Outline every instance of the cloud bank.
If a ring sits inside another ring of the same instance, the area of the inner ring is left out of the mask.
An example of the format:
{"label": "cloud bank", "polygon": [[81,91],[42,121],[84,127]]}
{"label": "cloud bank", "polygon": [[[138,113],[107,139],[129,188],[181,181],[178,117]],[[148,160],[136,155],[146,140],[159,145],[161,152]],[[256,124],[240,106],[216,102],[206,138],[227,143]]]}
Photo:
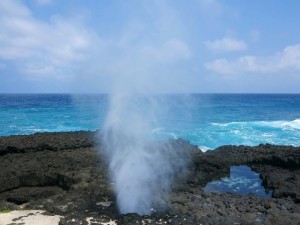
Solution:
{"label": "cloud bank", "polygon": [[[177,0],[155,1],[121,0],[84,2],[77,0],[72,1],[40,0],[2,0],[0,4],[0,59],[1,81],[0,88],[2,92],[47,92],[106,93],[115,89],[115,81],[130,74],[139,74],[138,79],[148,81],[147,90],[151,92],[171,93],[194,92],[219,92],[219,86],[225,87],[221,92],[242,91],[240,84],[244,81],[243,73],[269,74],[282,73],[288,78],[284,83],[287,88],[300,80],[295,75],[298,71],[298,49],[300,32],[298,31],[296,6],[300,3],[271,5],[266,15],[258,11],[249,9],[258,6],[265,7],[267,3],[255,1],[244,4],[212,0],[193,0],[186,2]],[[234,86],[229,80],[224,82],[222,74],[235,74],[238,81]],[[279,14],[276,18],[269,16],[285,7],[293,17],[286,17]],[[277,92],[282,81],[278,79],[278,83],[271,92]],[[130,86],[136,85],[135,79],[129,79]],[[275,27],[267,25],[275,22],[279,25]],[[254,92],[258,90],[255,85],[252,87]],[[148,79],[150,73],[155,79]],[[256,78],[252,76],[254,84]]]}
{"label": "cloud bank", "polygon": [[[187,60],[191,55],[191,51],[182,34],[181,25],[175,10],[168,4],[157,1],[151,3],[141,2],[134,2],[133,6],[141,10],[144,14],[148,14],[145,18],[141,19],[131,11],[119,9],[128,18],[117,25],[118,32],[108,36],[104,31],[96,30],[87,24],[88,20],[84,17],[53,15],[46,21],[36,17],[31,10],[20,1],[0,1],[0,25],[1,29],[0,44],[0,58],[4,63],[13,62],[20,73],[25,75],[30,79],[40,79],[49,78],[69,82],[80,91],[88,90],[85,86],[89,85],[92,92],[102,91],[107,92],[114,88],[115,80],[119,79],[123,73],[139,74],[138,79],[147,79],[150,72],[164,83],[168,82],[166,76],[171,76],[174,80],[184,79],[176,65],[177,61]],[[152,79],[148,82],[149,89],[157,89]],[[44,0],[36,4],[47,3],[52,3]],[[129,83],[135,86],[133,78]],[[80,88],[79,84],[87,85]],[[117,3],[121,6],[124,3]]]}
{"label": "cloud bank", "polygon": [[74,69],[74,64],[81,62],[87,59],[88,52],[91,48],[91,43],[95,42],[96,36],[92,31],[83,26],[80,21],[73,20],[56,15],[52,16],[48,22],[37,19],[33,16],[31,11],[19,1],[1,1],[0,6],[0,25],[1,29],[0,48],[0,58],[3,60],[16,62],[19,70],[28,75],[61,77],[66,76]]}
{"label": "cloud bank", "polygon": [[280,52],[270,56],[265,57],[249,56],[243,56],[238,58],[234,60],[228,60],[223,58],[212,61],[205,64],[206,68],[217,73],[224,74],[230,74],[249,73],[247,72],[254,73],[272,73],[287,72],[300,71],[300,43],[295,45],[287,46]]}

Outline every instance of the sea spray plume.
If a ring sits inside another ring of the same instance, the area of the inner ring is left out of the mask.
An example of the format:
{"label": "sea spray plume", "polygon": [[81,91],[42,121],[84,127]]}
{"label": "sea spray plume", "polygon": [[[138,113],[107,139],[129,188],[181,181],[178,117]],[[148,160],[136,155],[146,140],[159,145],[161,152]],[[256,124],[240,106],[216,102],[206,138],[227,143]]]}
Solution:
{"label": "sea spray plume", "polygon": [[109,160],[109,168],[112,181],[113,181],[119,209],[121,213],[135,212],[141,214],[149,214],[154,203],[153,199],[164,191],[168,190],[170,180],[178,171],[183,169],[185,164],[184,158],[179,156],[168,143],[150,142],[153,126],[155,122],[155,109],[158,105],[154,98],[149,96],[134,94],[121,94],[119,93],[110,95],[110,107],[104,127],[103,139],[108,160]]}
{"label": "sea spray plume", "polygon": [[[103,142],[111,178],[113,182],[117,199],[117,203],[121,213],[134,212],[141,214],[149,214],[151,208],[154,204],[153,198],[163,191],[168,189],[170,180],[176,173],[176,168],[183,167],[182,161],[178,156],[179,164],[171,163],[171,158],[175,161],[176,155],[167,144],[151,144],[154,129],[160,127],[158,115],[163,114],[166,105],[161,105],[153,94],[175,91],[184,91],[186,76],[182,76],[182,70],[178,70],[177,63],[188,59],[190,55],[189,47],[185,41],[180,20],[176,11],[170,2],[156,0],[154,1],[134,1],[130,3],[126,2],[124,7],[119,7],[126,16],[120,24],[120,35],[111,38],[106,42],[104,38],[107,47],[102,49],[103,56],[100,61],[98,57],[92,67],[97,71],[101,71],[99,77],[106,76],[107,90],[110,95],[109,100],[109,108],[103,128]],[[125,9],[134,8],[134,13]],[[103,84],[102,80],[93,83]]]}

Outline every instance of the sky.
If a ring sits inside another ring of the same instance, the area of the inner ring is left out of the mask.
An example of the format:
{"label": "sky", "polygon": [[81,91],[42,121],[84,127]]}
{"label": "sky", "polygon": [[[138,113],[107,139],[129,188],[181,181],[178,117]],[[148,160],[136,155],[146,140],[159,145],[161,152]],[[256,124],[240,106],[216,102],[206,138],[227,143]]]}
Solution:
{"label": "sky", "polygon": [[0,93],[106,93],[123,84],[128,88],[139,87],[153,93],[300,93],[300,1],[296,0],[283,1],[275,0],[229,1],[217,0],[84,0],[61,1],[57,0],[0,0]]}

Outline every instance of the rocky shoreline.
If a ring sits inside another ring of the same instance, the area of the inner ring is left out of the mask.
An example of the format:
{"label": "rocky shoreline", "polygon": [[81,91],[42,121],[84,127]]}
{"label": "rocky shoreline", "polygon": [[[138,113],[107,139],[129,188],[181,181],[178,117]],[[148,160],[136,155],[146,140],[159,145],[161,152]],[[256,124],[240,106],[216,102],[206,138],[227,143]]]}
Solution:
{"label": "rocky shoreline", "polygon": [[[176,151],[180,151],[190,158],[190,164],[185,172],[174,179],[170,191],[154,200],[156,206],[150,216],[142,216],[135,214],[119,214],[116,206],[113,185],[108,178],[107,166],[105,162],[100,141],[96,141],[99,135],[97,132],[81,131],[79,132],[42,133],[30,135],[23,135],[4,137],[0,137],[0,211],[22,209],[43,210],[49,215],[61,215],[59,225],[76,224],[113,224],[113,220],[117,224],[300,224],[300,148],[289,146],[261,145],[255,147],[241,146],[222,146],[212,151],[202,152],[195,146],[183,140],[174,140],[168,142]],[[260,174],[264,187],[273,191],[272,198],[260,198],[254,195],[241,196],[228,193],[215,192],[205,193],[203,189],[207,183],[229,175],[230,169],[232,165],[246,165]]]}

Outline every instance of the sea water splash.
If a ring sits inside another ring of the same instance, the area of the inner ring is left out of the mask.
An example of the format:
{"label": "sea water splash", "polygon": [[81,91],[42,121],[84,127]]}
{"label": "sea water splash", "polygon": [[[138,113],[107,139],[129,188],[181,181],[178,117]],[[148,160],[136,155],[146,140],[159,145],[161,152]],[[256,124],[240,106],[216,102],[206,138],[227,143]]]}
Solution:
{"label": "sea water splash", "polygon": [[159,194],[168,189],[170,180],[175,174],[178,169],[183,170],[186,161],[181,157],[165,142],[153,142],[152,138],[153,128],[157,122],[156,117],[157,102],[149,96],[128,93],[124,94],[117,93],[110,96],[110,104],[109,111],[104,126],[103,139],[107,156],[109,161],[109,167],[111,178],[114,184],[118,206],[121,213],[126,213],[135,212],[143,215],[150,214],[153,206],[155,197],[159,196]]}

